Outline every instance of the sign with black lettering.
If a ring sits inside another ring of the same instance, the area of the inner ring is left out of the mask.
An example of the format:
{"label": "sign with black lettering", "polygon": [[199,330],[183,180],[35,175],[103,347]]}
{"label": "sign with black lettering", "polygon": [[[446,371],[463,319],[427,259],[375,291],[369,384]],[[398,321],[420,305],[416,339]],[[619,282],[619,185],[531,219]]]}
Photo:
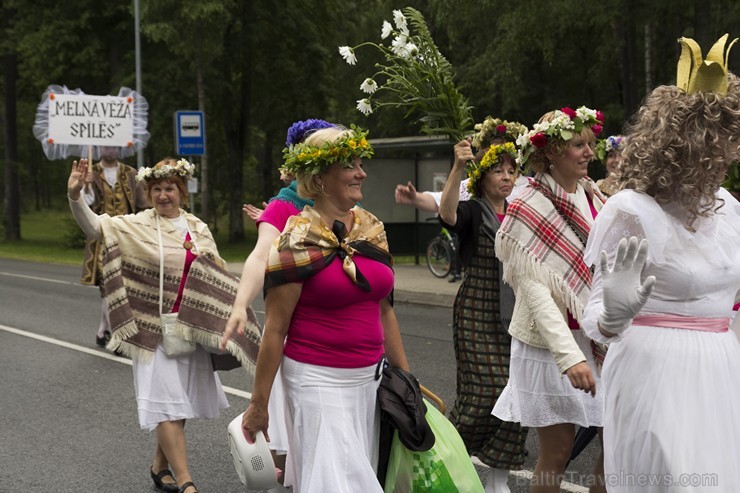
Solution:
{"label": "sign with black lettering", "polygon": [[58,94],[50,93],[48,104],[49,119],[48,136],[48,144],[87,145],[130,147],[134,145],[134,99],[130,97],[101,96],[78,94]]}

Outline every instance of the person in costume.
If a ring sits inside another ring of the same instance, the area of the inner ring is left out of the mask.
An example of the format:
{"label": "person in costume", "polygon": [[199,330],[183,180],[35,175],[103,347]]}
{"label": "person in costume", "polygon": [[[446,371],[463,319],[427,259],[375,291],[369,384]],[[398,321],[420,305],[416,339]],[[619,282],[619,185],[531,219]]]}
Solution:
{"label": "person in costume", "polygon": [[[531,484],[532,492],[557,492],[572,449],[576,425],[584,427],[601,427],[603,423],[603,392],[596,392],[600,384],[596,360],[603,355],[603,348],[595,347],[580,329],[579,321],[590,292],[591,273],[583,261],[583,253],[593,220],[605,199],[587,175],[589,162],[594,158],[595,137],[601,130],[603,119],[601,112],[584,107],[574,110],[567,107],[544,115],[531,131],[519,137],[518,165],[529,167],[535,174],[528,187],[508,206],[505,218],[496,235],[495,251],[504,268],[503,278],[514,290],[516,299],[509,331],[512,335],[509,380],[493,409],[493,414],[500,419],[536,429],[539,442],[538,457]],[[602,473],[599,459],[595,472],[598,478]],[[602,485],[594,485],[591,491],[605,491]]]}
{"label": "person in costume", "polygon": [[[505,422],[491,415],[491,410],[508,379],[511,338],[507,330],[514,304],[514,292],[500,280],[502,268],[494,253],[495,234],[504,218],[507,197],[512,193],[517,176],[515,139],[526,131],[526,127],[517,123],[508,139],[502,136],[489,142],[482,158],[476,159],[469,140],[460,141],[455,147],[455,161],[442,195],[439,212],[440,223],[460,237],[460,249],[465,275],[455,300],[453,314],[453,338],[457,367],[457,394],[450,418],[466,445],[467,451],[489,467],[485,493],[508,493],[508,474],[510,469],[520,469],[524,462],[526,446],[526,431],[517,423]],[[460,202],[458,188],[467,162],[468,190],[472,199]]]}
{"label": "person in costume", "polygon": [[[605,467],[610,492],[740,492],[740,422],[737,417],[740,403],[740,345],[729,327],[735,305],[740,299],[740,203],[721,186],[731,162],[740,157],[740,79],[727,72],[727,34],[716,43],[702,63],[700,47],[692,40],[681,37],[683,51],[679,62],[677,84],[657,87],[650,93],[628,126],[622,191],[609,199],[592,228],[585,255],[587,264],[595,267],[592,293],[585,310],[583,325],[589,336],[610,345],[601,376],[607,389],[604,431]],[[643,477],[655,478],[653,483],[638,482]]]}
{"label": "person in costume", "polygon": [[270,250],[265,278],[265,327],[258,357],[252,397],[244,415],[243,426],[252,437],[259,431],[268,431],[268,401],[275,376],[280,366],[284,388],[288,446],[285,485],[292,485],[294,493],[355,492],[383,492],[376,475],[379,415],[377,400],[380,372],[385,358],[393,367],[408,368],[398,325],[390,300],[394,281],[384,226],[374,215],[356,205],[362,198],[362,185],[367,175],[363,169],[363,160],[372,156],[372,149],[366,138],[367,132],[353,126],[350,130],[339,127],[322,129],[313,133],[303,142],[284,149],[285,169],[297,178],[299,196],[314,199],[314,205],[305,207],[301,213],[288,219],[285,229]]}
{"label": "person in costume", "polygon": [[[177,161],[167,158],[150,168],[140,168],[136,178],[145,183],[147,197],[154,207],[138,213],[111,217],[107,214],[97,215],[87,205],[81,195],[88,172],[87,160],[74,161],[68,182],[68,196],[73,216],[85,233],[103,244],[103,275],[107,304],[113,328],[108,348],[121,351],[132,358],[139,422],[142,429],[156,431],[156,446],[150,474],[157,488],[169,492],[196,493],[189,470],[184,429],[186,420],[198,418],[215,419],[228,404],[209,354],[199,344],[191,354],[175,357],[166,356],[162,347],[160,308],[176,313],[180,308],[186,279],[197,256],[205,256],[223,267],[225,263],[219,256],[213,237],[206,224],[183,209],[188,203],[187,179],[194,173],[194,165],[184,160]],[[159,287],[163,278],[164,288]]]}
{"label": "person in costume", "polygon": [[[261,293],[264,285],[264,275],[271,246],[283,230],[289,218],[298,214],[307,206],[313,206],[313,200],[301,197],[297,193],[297,184],[293,177],[281,170],[281,179],[286,176],[291,178],[275,197],[271,198],[264,210],[253,207],[258,234],[257,243],[245,261],[235,301],[221,343],[223,350],[229,337],[234,333],[243,334],[248,321],[247,310],[256,297]],[[284,403],[280,371],[278,370],[272,389],[269,401],[269,413],[271,417],[269,425],[270,449],[273,453],[274,465],[284,471],[288,444],[284,416]],[[303,121],[297,121],[287,131],[286,147],[300,143],[313,132],[325,128],[333,127],[335,125],[320,119],[310,119]],[[280,476],[280,481],[284,481],[284,476]]]}
{"label": "person in costume", "polygon": [[[100,150],[100,161],[92,166],[92,173],[86,174],[86,181],[82,193],[85,203],[97,214],[106,214],[110,216],[123,215],[137,212],[150,207],[146,199],[146,191],[135,179],[137,171],[132,167],[118,161],[119,153],[119,147],[102,146]],[[101,290],[101,318],[96,337],[96,344],[101,347],[105,347],[111,335],[111,328],[101,280],[102,262],[102,245],[95,239],[87,237],[85,243],[83,269],[81,280],[82,284],[99,286]]]}
{"label": "person in costume", "polygon": [[620,165],[623,163],[622,152],[625,142],[623,135],[615,135],[599,141],[596,150],[596,154],[599,160],[603,162],[606,170],[606,177],[598,180],[595,184],[605,196],[610,197],[619,191],[619,187]]}

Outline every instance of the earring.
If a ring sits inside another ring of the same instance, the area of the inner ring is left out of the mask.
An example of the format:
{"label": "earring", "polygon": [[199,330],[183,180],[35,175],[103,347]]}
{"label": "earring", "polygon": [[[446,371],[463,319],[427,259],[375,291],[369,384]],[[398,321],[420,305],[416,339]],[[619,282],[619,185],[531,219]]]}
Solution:
{"label": "earring", "polygon": [[322,183],[320,184],[321,188],[321,191],[322,195],[326,195],[325,192],[324,188],[324,184]]}
{"label": "earring", "polygon": [[552,164],[549,165],[549,169],[551,172],[554,168],[554,165]]}

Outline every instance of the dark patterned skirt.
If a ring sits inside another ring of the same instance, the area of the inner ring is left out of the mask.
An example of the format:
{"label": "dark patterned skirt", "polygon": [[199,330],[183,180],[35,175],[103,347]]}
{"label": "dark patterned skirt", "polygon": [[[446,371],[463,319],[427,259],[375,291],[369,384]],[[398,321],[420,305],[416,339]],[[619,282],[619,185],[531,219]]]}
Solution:
{"label": "dark patterned skirt", "polygon": [[453,320],[453,337],[457,368],[457,395],[450,417],[465,443],[469,454],[474,455],[488,466],[501,469],[521,469],[525,456],[525,443],[527,430],[516,423],[502,421],[491,414],[496,401],[508,381],[511,337],[501,323],[499,313],[498,269],[500,265],[494,254],[493,241],[481,231],[475,253],[465,272],[465,276],[455,301]]}

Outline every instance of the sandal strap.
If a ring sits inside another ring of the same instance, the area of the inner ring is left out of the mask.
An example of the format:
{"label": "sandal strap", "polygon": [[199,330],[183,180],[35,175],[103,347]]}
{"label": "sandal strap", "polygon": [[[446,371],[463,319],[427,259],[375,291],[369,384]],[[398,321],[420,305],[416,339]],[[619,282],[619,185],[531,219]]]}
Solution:
{"label": "sandal strap", "polygon": [[167,476],[171,476],[174,480],[174,476],[172,472],[168,469],[163,469],[158,473],[154,473],[152,469],[152,475],[158,479],[161,482],[163,478]]}
{"label": "sandal strap", "polygon": [[179,492],[182,493],[184,493],[187,488],[191,487],[195,489],[195,493],[199,493],[198,492],[196,487],[192,481],[189,481],[180,486]]}

